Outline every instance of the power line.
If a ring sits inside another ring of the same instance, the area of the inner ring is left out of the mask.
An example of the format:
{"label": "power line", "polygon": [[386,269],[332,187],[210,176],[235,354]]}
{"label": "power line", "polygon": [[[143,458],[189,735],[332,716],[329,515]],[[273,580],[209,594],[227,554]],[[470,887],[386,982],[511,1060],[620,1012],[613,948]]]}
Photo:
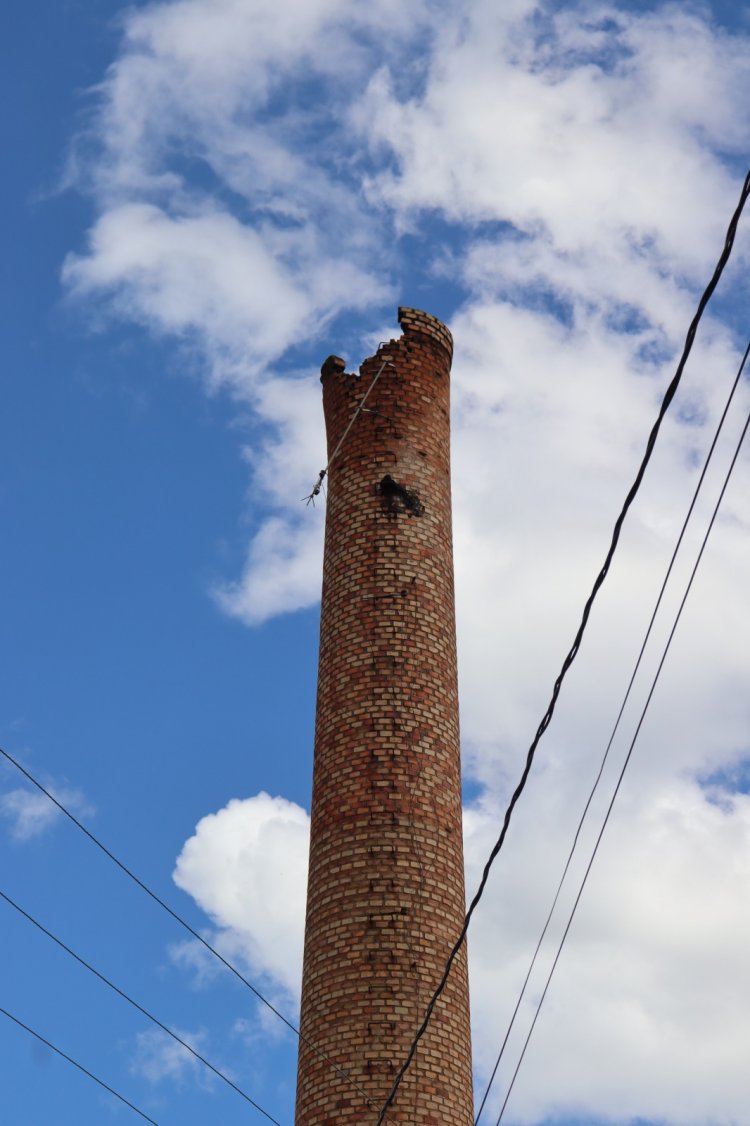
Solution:
{"label": "power line", "polygon": [[48,790],[6,750],[0,747],[0,754],[16,768],[30,782],[38,789],[94,844],[156,903],[161,907],[195,939],[199,942],[242,982],[262,1003],[294,1033],[299,1037],[299,1029],[290,1021],[264,997],[256,987],[185,920],[152,890],[123,862],[106,846],[58,799]]}
{"label": "power line", "polygon": [[57,798],[6,750],[0,747],[0,754],[55,805],[93,844],[143,891],[219,961],[243,984],[281,1021],[320,1058],[326,1061],[334,1072],[358,1093],[368,1106],[372,1101],[371,1097],[350,1075],[312,1042],[289,1020],[231,963],[217,949],[161,898],[106,846]]}
{"label": "power line", "polygon": [[496,1126],[500,1123],[530,1040],[579,903],[631,757],[679,622],[722,501],[750,424],[750,413],[747,418],[704,537],[695,563],[656,671],[634,735],[619,776],[579,890],[575,900],[537,1008],[498,1118]]}
{"label": "power line", "polygon": [[212,1064],[188,1043],[73,950],[4,892],[0,889],[0,897],[81,965],[184,1048],[213,1073],[227,1084],[269,1121],[278,1126],[282,1125],[224,1073]]}
{"label": "power line", "polygon": [[624,521],[642,482],[664,418],[677,390],[704,311],[717,286],[732,250],[738,223],[750,191],[750,171],[744,181],[739,200],[728,226],[724,245],[713,274],[701,297],[695,314],[689,326],[676,372],[666,390],[656,419],[647,440],[644,456],[615,523],[609,548],[603,564],[585,604],[580,624],[571,647],[555,680],[550,701],[527,753],[524,769],[506,810],[500,834],[485,864],[478,888],[469,906],[459,935],[449,955],[441,978],[429,1002],[421,1025],[417,1031],[404,1061],[395,1078],[377,1121],[380,1126],[414,1057],[417,1047],[427,1028],[438,1000],[444,991],[452,966],[464,942],[474,912],[483,895],[492,866],[503,845],[514,809],[526,785],[538,745],[552,718],[563,681],[579,650],[595,599],[606,578],[617,546]]}
{"label": "power line", "polygon": [[599,784],[646,649],[660,607],[682,543],[727,416],[750,352],[750,341],[740,363],[716,429],[667,569],[636,661],[621,705],[602,758],[600,766],[577,826],[572,844],[549,911],[514,1008],[494,1066],[474,1121],[474,1126],[478,1125],[493,1084],[539,953],[551,921],[579,840],[580,833]]}
{"label": "power line", "polygon": [[142,1111],[135,1105],[113,1088],[29,1026],[5,1009],[0,1006],[0,1012],[12,1021],[18,1026],[26,1031],[50,1049],[99,1085],[131,1109],[143,1119],[154,1126],[158,1126],[157,1122]]}

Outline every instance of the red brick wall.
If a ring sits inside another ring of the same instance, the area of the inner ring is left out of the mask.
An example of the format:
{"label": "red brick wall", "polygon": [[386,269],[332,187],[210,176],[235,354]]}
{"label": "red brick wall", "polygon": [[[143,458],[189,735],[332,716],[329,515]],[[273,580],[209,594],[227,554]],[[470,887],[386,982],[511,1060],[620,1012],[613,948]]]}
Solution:
{"label": "red brick wall", "polygon": [[[344,374],[341,361],[323,364],[323,396],[330,457],[378,369],[390,360],[329,469],[308,898],[304,965],[296,1126],[374,1125],[463,920],[464,899],[449,457],[449,377],[453,343],[447,328],[427,313],[401,308],[398,316],[405,335],[384,345],[361,366],[359,377]],[[469,1126],[473,1121],[467,969],[462,955],[394,1105],[390,1120],[414,1126]],[[351,1084],[336,1073],[322,1053],[350,1075]]]}

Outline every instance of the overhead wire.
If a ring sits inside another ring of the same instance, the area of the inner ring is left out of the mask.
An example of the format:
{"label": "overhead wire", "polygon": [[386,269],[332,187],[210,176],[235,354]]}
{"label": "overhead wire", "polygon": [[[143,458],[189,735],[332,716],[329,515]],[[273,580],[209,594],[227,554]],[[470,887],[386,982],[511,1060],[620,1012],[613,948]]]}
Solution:
{"label": "overhead wire", "polygon": [[226,958],[203,936],[172,908],[122,861],[53,794],[4,748],[0,747],[0,754],[43,794],[110,860],[144,892],[167,913],[242,983],[252,992],[254,996],[321,1059],[326,1061],[335,1073],[362,1096],[368,1106],[371,1102],[371,1096],[342,1068],[305,1035],[287,1018]]}
{"label": "overhead wire", "polygon": [[532,957],[495,1063],[474,1121],[474,1126],[478,1125],[493,1084],[539,953],[545,938],[575,852],[583,825],[600,782],[615,738],[639,670],[670,578],[681,546],[731,405],[740,382],[750,351],[750,342],[748,342],[718,422],[688,509],[657,597],[643,641],[597,773],[578,823],[570,850],[541,933]]}
{"label": "overhead wire", "polygon": [[82,966],[190,1053],[197,1060],[235,1091],[269,1121],[277,1126],[282,1125],[240,1087],[218,1068],[211,1063],[188,1042],[161,1021],[77,953],[2,890],[0,890],[0,898],[13,908],[22,916]]}
{"label": "overhead wire", "polygon": [[668,653],[712,530],[721,504],[750,424],[750,414],[748,414],[720,493],[672,626],[638,723],[621,770],[580,886],[538,1004],[527,1036],[497,1120],[496,1126],[500,1124],[553,976],[569,932],[618,794]]}
{"label": "overhead wire", "polygon": [[377,1123],[381,1126],[429,1024],[436,1005],[445,988],[454,962],[465,940],[473,914],[483,895],[492,866],[504,843],[515,806],[524,790],[532,767],[537,747],[553,716],[563,681],[579,650],[594,602],[609,570],[626,516],[640,487],[652,454],[663,420],[680,384],[702,315],[719,282],[732,250],[738,224],[750,191],[750,171],[743,182],[739,200],[728,225],[724,245],[711,278],[700,299],[696,311],[687,331],[684,345],[676,371],[666,390],[656,418],[648,437],[644,454],[635,477],[616,520],[607,554],[584,606],[581,620],[572,645],[555,680],[550,701],[527,753],[524,769],[506,810],[500,834],[486,861],[478,887],[466,913],[459,935],[449,954],[441,977],[427,1006],[423,1020],[412,1041],[404,1061],[381,1108]]}
{"label": "overhead wire", "polygon": [[4,1008],[0,1007],[0,1013],[6,1017],[76,1068],[127,1106],[152,1126],[160,1126],[157,1122],[119,1092],[35,1030]]}
{"label": "overhead wire", "polygon": [[9,762],[32,784],[41,792],[98,848],[130,879],[231,972],[279,1019],[295,1034],[299,1036],[299,1030],[234,966],[197,931],[156,893],[150,888],[98,838],[57,798],[17,760],[6,750],[0,746],[0,754]]}

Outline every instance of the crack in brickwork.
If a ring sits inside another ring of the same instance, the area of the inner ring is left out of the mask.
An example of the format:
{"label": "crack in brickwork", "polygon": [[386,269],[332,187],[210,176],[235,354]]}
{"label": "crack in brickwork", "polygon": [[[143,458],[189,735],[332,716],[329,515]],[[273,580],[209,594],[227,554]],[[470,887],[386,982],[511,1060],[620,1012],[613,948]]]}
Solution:
{"label": "crack in brickwork", "polygon": [[[464,899],[449,459],[449,378],[453,342],[446,327],[427,313],[401,308],[398,315],[405,335],[383,345],[361,367],[359,377],[345,374],[343,360],[327,361],[321,376],[330,455],[384,359],[391,360],[329,471],[308,893],[296,1126],[359,1126],[375,1120],[422,1016],[423,997],[433,990],[464,916]],[[391,1113],[390,1120],[412,1126],[470,1126],[473,1120],[467,968],[464,950]],[[334,1072],[322,1052],[353,1078],[350,1086]],[[371,1097],[369,1109],[357,1087]]]}

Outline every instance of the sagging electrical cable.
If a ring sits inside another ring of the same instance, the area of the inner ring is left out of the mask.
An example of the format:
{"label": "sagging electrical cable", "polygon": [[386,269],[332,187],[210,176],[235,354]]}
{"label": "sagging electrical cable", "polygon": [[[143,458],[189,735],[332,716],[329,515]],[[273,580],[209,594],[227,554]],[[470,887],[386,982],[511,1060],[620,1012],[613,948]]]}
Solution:
{"label": "sagging electrical cable", "polygon": [[154,1126],[160,1126],[157,1122],[119,1092],[73,1058],[68,1055],[49,1040],[4,1008],[0,1007],[0,1014],[4,1015],[19,1027],[27,1032],[48,1048],[80,1071],[132,1110],[144,1120]]}
{"label": "sagging electrical cable", "polygon": [[652,612],[650,620],[622,702],[602,758],[599,769],[589,794],[575,832],[573,841],[548,914],[535,949],[507,1028],[495,1063],[474,1121],[474,1126],[478,1126],[484,1108],[492,1087],[539,953],[545,938],[575,852],[583,825],[603,774],[607,761],[638,672],[677,557],[726,419],[750,353],[749,341],[731,387],[704,463]]}
{"label": "sagging electrical cable", "polygon": [[166,1025],[88,962],[4,892],[0,889],[0,898],[13,908],[23,917],[82,966],[154,1024],[208,1069],[236,1092],[256,1110],[275,1126],[282,1125],[273,1117],[249,1095],[223,1072],[211,1063],[176,1032]]}
{"label": "sagging electrical cable", "polygon": [[327,1063],[333,1072],[361,1096],[368,1107],[372,1101],[371,1096],[353,1080],[349,1073],[340,1067],[312,1041],[302,1035],[299,1029],[287,1018],[226,958],[203,936],[172,908],[122,861],[55,796],[4,748],[0,747],[0,754],[43,794],[111,861],[148,896],[164,910],[188,933],[210,953],[244,985],[252,992],[254,996],[321,1059]]}
{"label": "sagging electrical cable", "polygon": [[524,769],[506,810],[500,834],[486,861],[478,888],[468,908],[460,933],[448,956],[443,973],[427,1006],[423,1020],[412,1041],[403,1064],[399,1069],[377,1119],[378,1126],[382,1124],[416,1052],[419,1043],[426,1031],[437,1003],[444,990],[454,962],[465,941],[472,916],[482,898],[492,866],[503,845],[514,809],[526,785],[538,745],[552,718],[563,682],[578,653],[594,602],[607,576],[627,514],[640,487],[652,454],[663,420],[680,384],[685,366],[690,354],[700,320],[716,288],[731,254],[738,224],[750,191],[750,171],[743,182],[739,200],[728,226],[724,245],[711,278],[699,301],[696,312],[689,326],[677,369],[665,392],[658,414],[647,440],[644,456],[615,523],[608,552],[584,607],[581,620],[572,645],[555,680],[550,701],[527,753]]}
{"label": "sagging electrical cable", "polygon": [[750,413],[748,415],[703,540],[654,677],[634,735],[629,748],[590,858],[549,973],[533,1019],[496,1123],[499,1126],[509,1099],[534,1029],[576,912],[624,777],[674,636],[707,544],[708,540],[750,424]]}

